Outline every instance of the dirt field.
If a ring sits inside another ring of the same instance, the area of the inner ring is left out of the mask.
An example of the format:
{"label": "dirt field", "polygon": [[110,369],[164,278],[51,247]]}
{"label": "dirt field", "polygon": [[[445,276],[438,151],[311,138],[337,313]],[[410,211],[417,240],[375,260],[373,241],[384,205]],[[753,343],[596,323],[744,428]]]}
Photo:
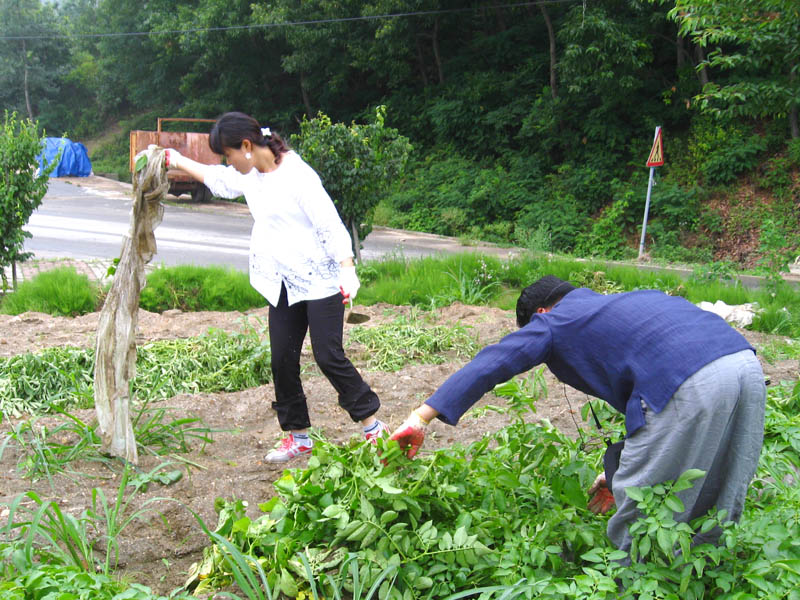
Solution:
{"label": "dirt field", "polygon": [[[156,497],[172,497],[201,516],[212,528],[217,524],[213,506],[216,497],[245,499],[257,516],[256,505],[274,495],[271,483],[281,475],[283,468],[265,464],[263,457],[281,435],[271,408],[272,385],[232,393],[177,396],[166,402],[180,415],[202,418],[207,426],[221,431],[214,434],[214,443],[202,448],[197,447],[185,458],[201,467],[186,469],[182,480],[170,486],[153,485],[134,504]],[[163,501],[147,519],[128,528],[121,536],[120,572],[127,577],[164,594],[183,584],[190,565],[200,558],[206,539],[189,511],[177,503]],[[46,479],[34,482],[20,478],[16,465],[20,457],[20,449],[11,443],[6,449],[0,469],[0,523],[9,513],[2,505],[25,491],[34,490],[45,498],[58,500],[63,510],[79,516],[91,503],[91,489],[100,486],[108,498],[115,498],[119,480],[109,469],[92,463],[73,465],[79,476],[56,476],[52,488]],[[363,350],[348,342],[349,325],[344,326],[348,354],[383,401],[379,417],[393,427],[399,425],[411,409],[422,401],[464,363],[460,359],[437,365],[410,365],[395,374],[364,370]],[[8,356],[52,346],[92,347],[99,313],[71,319],[28,313],[15,317],[0,315],[0,356]],[[166,313],[161,315],[140,312],[138,342],[199,335],[212,327],[232,331],[242,329],[241,313]],[[312,423],[332,441],[341,443],[360,430],[337,406],[335,392],[325,378],[318,374],[308,347],[304,350],[304,383],[312,414]],[[458,323],[470,327],[481,346],[495,341],[514,328],[513,313],[496,309],[455,305],[436,312],[438,323]],[[539,403],[536,418],[545,418],[570,435],[577,435],[570,407],[578,413],[587,396],[559,383],[548,373],[549,397]],[[428,450],[457,442],[468,443],[506,424],[505,416],[490,412],[480,420],[465,418],[457,428],[434,422],[425,446]],[[380,305],[356,308],[372,317],[364,326],[373,326],[408,312],[407,308]],[[797,378],[797,360],[763,365],[773,382]],[[142,456],[139,468],[147,473],[165,459]],[[769,336],[742,332],[757,347],[769,341]],[[93,411],[80,411],[79,417],[85,421],[93,420]],[[500,399],[487,395],[481,403],[502,404]],[[0,423],[0,433],[8,431],[14,422]],[[250,313],[266,321],[266,309]],[[290,466],[302,466],[304,458]],[[53,423],[48,417],[39,424]]]}

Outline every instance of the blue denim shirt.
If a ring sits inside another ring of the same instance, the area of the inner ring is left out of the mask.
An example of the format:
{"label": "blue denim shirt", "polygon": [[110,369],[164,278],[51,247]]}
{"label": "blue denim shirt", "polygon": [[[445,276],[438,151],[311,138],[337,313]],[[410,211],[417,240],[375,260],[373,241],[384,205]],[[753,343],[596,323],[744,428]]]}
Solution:
{"label": "blue denim shirt", "polygon": [[480,351],[473,360],[449,378],[425,403],[440,412],[439,419],[453,426],[469,408],[496,385],[541,363],[545,363],[559,380],[583,392],[604,400],[626,415],[626,429],[629,436],[644,424],[643,403],[657,413],[661,411],[681,384],[702,367],[720,357],[747,349],[755,351],[746,339],[716,314],[700,309],[684,299],[653,290],[603,295],[581,287],[570,292],[547,313],[534,314],[529,324]]}

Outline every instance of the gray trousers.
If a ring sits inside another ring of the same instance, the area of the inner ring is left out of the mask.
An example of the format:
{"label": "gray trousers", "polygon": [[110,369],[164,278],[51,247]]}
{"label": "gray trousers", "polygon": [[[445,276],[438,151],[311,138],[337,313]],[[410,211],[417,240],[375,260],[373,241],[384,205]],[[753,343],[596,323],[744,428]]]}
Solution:
{"label": "gray trousers", "polygon": [[[665,481],[676,479],[689,468],[704,470],[707,475],[694,481],[694,487],[677,494],[685,505],[685,512],[675,517],[678,522],[688,522],[706,513],[714,507],[728,511],[727,520],[739,521],[748,487],[755,473],[763,441],[766,390],[762,369],[753,351],[745,350],[713,361],[688,378],[678,389],[660,413],[645,409],[645,425],[626,440],[618,469],[612,482],[617,511],[609,520],[607,529],[610,540],[617,548],[628,551],[632,545],[628,528],[640,516],[635,502],[626,497],[625,488],[631,486],[652,486]],[[715,542],[720,534],[718,529],[695,539],[694,543]]]}

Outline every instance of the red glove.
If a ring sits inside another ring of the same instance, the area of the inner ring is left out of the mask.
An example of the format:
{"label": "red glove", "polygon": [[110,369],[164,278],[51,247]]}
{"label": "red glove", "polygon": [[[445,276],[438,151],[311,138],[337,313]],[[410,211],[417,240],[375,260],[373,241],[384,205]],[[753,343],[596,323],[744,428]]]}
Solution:
{"label": "red glove", "polygon": [[591,487],[589,488],[588,493],[591,497],[587,506],[589,510],[595,514],[605,514],[615,506],[615,501],[613,495],[606,485],[605,473],[601,473],[595,480]]}
{"label": "red glove", "polygon": [[177,161],[181,158],[181,154],[176,150],[168,147],[165,151],[165,167],[168,168],[172,167],[177,169]]}
{"label": "red glove", "polygon": [[407,458],[412,458],[416,455],[424,440],[426,427],[428,424],[416,411],[412,411],[408,418],[395,430],[389,439],[397,441],[400,446],[406,449]]}

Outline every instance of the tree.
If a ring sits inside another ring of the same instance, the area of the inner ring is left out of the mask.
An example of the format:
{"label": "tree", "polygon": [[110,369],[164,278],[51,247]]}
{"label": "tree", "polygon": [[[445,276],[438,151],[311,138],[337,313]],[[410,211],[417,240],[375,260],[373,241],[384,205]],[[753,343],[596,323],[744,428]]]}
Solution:
{"label": "tree", "polygon": [[41,139],[38,130],[38,124],[29,119],[19,120],[16,113],[4,111],[4,122],[0,131],[0,268],[4,290],[8,285],[3,267],[11,266],[15,285],[15,263],[31,257],[30,253],[23,252],[24,239],[32,237],[30,233],[22,229],[27,223],[33,211],[40,205],[48,187],[49,174],[59,161],[55,160],[37,175],[38,164],[36,158],[41,151]]}
{"label": "tree", "polygon": [[57,37],[60,31],[56,14],[52,5],[36,0],[0,0],[0,30],[3,36],[0,40],[0,101],[5,107],[26,114],[29,119],[39,119],[41,113],[52,104],[58,103],[61,80],[67,72],[69,57],[66,41]]}
{"label": "tree", "polygon": [[795,139],[799,137],[798,109],[800,101],[800,7],[796,0],[676,0],[675,6],[668,14],[679,24],[681,34],[689,36],[702,48],[710,48],[705,61],[700,67],[709,66],[730,71],[730,78],[725,82],[708,83],[696,97],[701,109],[721,117],[788,117],[791,135]]}
{"label": "tree", "polygon": [[292,136],[292,142],[300,154],[319,174],[326,189],[332,198],[344,223],[352,234],[355,258],[360,262],[360,242],[371,230],[371,213],[391,184],[392,180],[401,175],[412,147],[408,140],[395,129],[385,127],[386,108],[382,106],[376,109],[374,122],[363,125],[354,123],[349,127],[341,123],[332,123],[329,117],[320,112],[316,118],[302,120],[300,136]]}

